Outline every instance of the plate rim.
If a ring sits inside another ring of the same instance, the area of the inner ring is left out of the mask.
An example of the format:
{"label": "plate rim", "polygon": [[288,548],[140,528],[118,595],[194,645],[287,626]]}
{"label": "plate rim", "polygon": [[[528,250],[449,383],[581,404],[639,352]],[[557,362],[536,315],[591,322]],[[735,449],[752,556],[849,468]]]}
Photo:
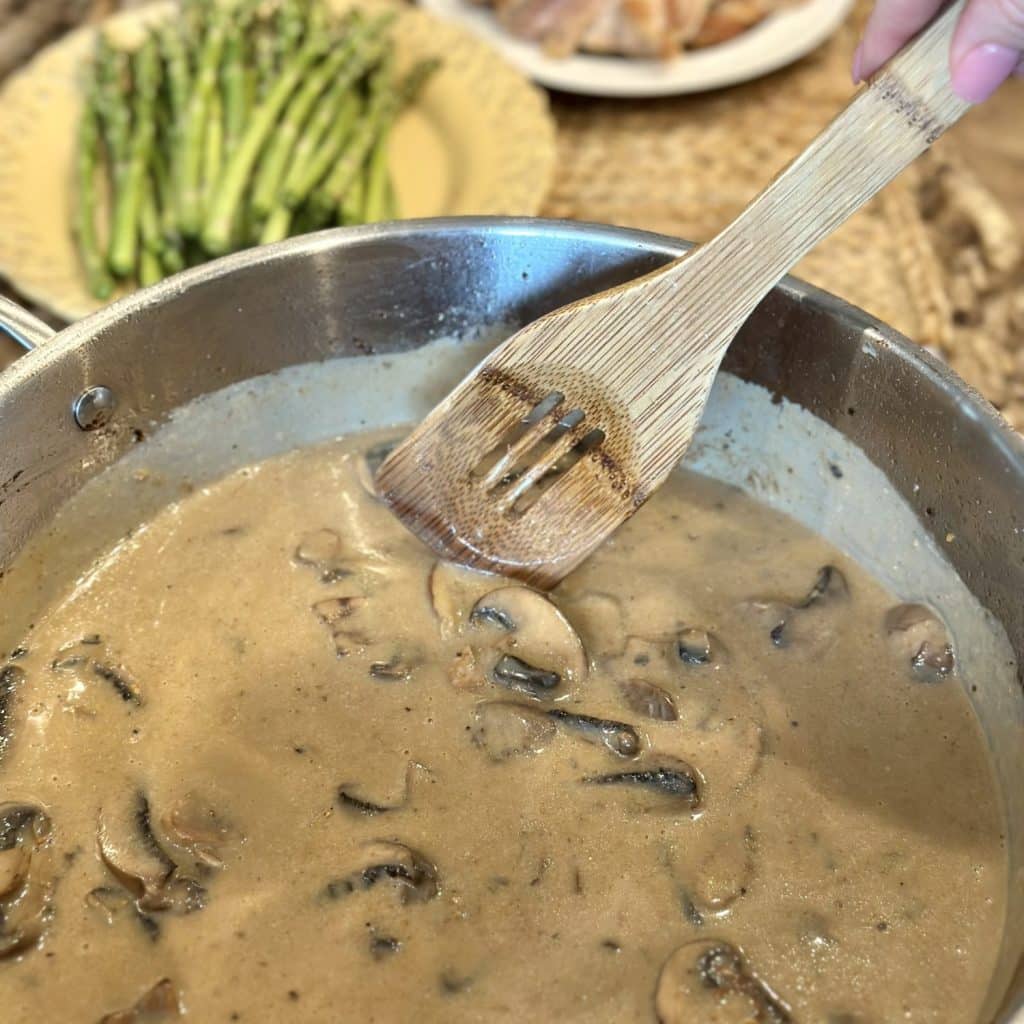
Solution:
{"label": "plate rim", "polygon": [[[703,93],[759,79],[794,63],[818,48],[838,31],[854,7],[857,0],[808,0],[796,7],[778,12],[737,38],[670,61],[650,60],[580,53],[567,58],[547,58],[536,44],[516,38],[498,26],[490,9],[464,0],[417,0],[419,6],[437,16],[459,23],[496,49],[525,75],[549,89],[583,96],[630,99],[657,98]],[[698,79],[673,77],[665,70],[690,65],[713,54],[716,63],[735,55],[739,46],[750,47],[760,32],[806,21],[809,14],[816,14],[819,20],[808,25],[805,35],[792,38],[790,45],[776,50],[738,70],[715,70]]]}

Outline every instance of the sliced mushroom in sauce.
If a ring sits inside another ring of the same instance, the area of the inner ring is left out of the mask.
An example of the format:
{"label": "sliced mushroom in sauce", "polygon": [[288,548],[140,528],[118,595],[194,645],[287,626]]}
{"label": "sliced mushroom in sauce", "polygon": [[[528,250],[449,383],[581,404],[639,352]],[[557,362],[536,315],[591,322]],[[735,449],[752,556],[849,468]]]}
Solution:
{"label": "sliced mushroom in sauce", "polygon": [[52,830],[51,820],[43,809],[32,804],[0,803],[0,922],[0,960],[26,952],[36,946],[43,937],[51,916],[54,884]]}
{"label": "sliced mushroom in sauce", "polygon": [[503,587],[484,596],[473,606],[469,621],[474,628],[473,647],[477,662],[488,681],[537,699],[546,699],[570,686],[584,681],[587,674],[587,659],[579,636],[565,617],[547,597],[525,587]]}
{"label": "sliced mushroom in sauce", "polygon": [[675,649],[679,661],[688,666],[711,666],[717,659],[718,649],[718,643],[707,630],[697,627],[688,627],[681,630],[676,638]]}
{"label": "sliced mushroom in sauce", "polygon": [[336,583],[353,575],[354,569],[344,557],[341,536],[335,531],[328,528],[322,528],[302,535],[294,553],[294,561],[299,565],[309,567],[316,571],[322,583]]}
{"label": "sliced mushroom in sauce", "polygon": [[559,708],[548,711],[547,715],[562,729],[590,743],[601,746],[617,755],[630,758],[635,757],[640,753],[642,745],[640,735],[634,727],[625,723],[567,711]]}
{"label": "sliced mushroom in sauce", "polygon": [[475,708],[471,735],[474,743],[481,747],[492,761],[503,761],[516,756],[537,754],[542,752],[554,738],[556,731],[555,725],[541,709],[511,701],[485,701]]}
{"label": "sliced mushroom in sauce", "polygon": [[695,906],[704,918],[726,916],[738,900],[747,895],[754,881],[756,866],[757,841],[753,830],[747,827],[738,834],[727,833],[699,862],[688,890]]}
{"label": "sliced mushroom in sauce", "polygon": [[439,891],[437,871],[434,865],[419,852],[401,842],[386,840],[374,840],[364,845],[360,851],[358,862],[347,875],[329,882],[325,888],[325,895],[332,900],[338,900],[357,892],[370,890],[383,883],[392,886],[402,904],[425,902],[437,896]]}
{"label": "sliced mushroom in sauce", "polygon": [[665,689],[640,679],[629,679],[618,684],[619,691],[626,706],[635,713],[656,721],[674,721],[678,719],[678,713],[672,696]]}
{"label": "sliced mushroom in sauce", "polygon": [[18,689],[23,685],[25,678],[25,671],[16,665],[7,664],[0,671],[0,764],[3,759],[12,740],[14,729],[14,706]]}
{"label": "sliced mushroom in sauce", "polygon": [[763,630],[772,647],[779,649],[796,647],[821,656],[835,641],[842,625],[841,610],[849,600],[850,590],[845,575],[835,565],[825,565],[816,572],[813,582],[803,597],[794,600],[756,599],[741,603],[741,610],[759,628]]}
{"label": "sliced mushroom in sauce", "polygon": [[428,590],[432,608],[437,620],[442,639],[450,639],[457,636],[465,630],[476,602],[484,595],[494,590],[498,579],[494,574],[474,570],[442,560],[435,563],[428,577]]}
{"label": "sliced mushroom in sauce", "polygon": [[692,811],[700,806],[704,781],[695,768],[680,759],[660,757],[647,765],[631,770],[613,772],[587,776],[581,780],[585,785],[603,787],[619,791],[641,811]]}
{"label": "sliced mushroom in sauce", "polygon": [[112,1012],[102,1017],[98,1024],[159,1024],[181,1018],[184,1014],[181,998],[176,985],[170,979],[164,978],[159,981],[148,990],[128,1009]]}
{"label": "sliced mushroom in sauce", "polygon": [[344,782],[338,787],[337,796],[340,807],[355,814],[370,817],[377,815],[400,810],[408,805],[412,795],[414,779],[420,773],[430,776],[429,769],[416,762],[409,762],[405,768],[399,793],[376,790],[362,783]]}
{"label": "sliced mushroom in sauce", "polygon": [[665,962],[659,975],[655,993],[655,1011],[659,1024],[694,1024],[713,1021],[717,1024],[793,1024],[789,1006],[750,970],[741,951],[725,940],[703,939],[678,947]]}
{"label": "sliced mushroom in sauce", "polygon": [[148,912],[169,910],[180,913],[189,913],[202,909],[206,902],[206,890],[198,881],[179,872],[179,865],[171,857],[154,832],[151,807],[147,796],[139,790],[126,787],[108,799],[100,811],[98,841],[101,858],[114,877],[135,899],[140,909]]}
{"label": "sliced mushroom in sauce", "polygon": [[196,793],[190,792],[174,802],[163,816],[161,822],[164,834],[171,843],[189,855],[194,861],[197,868],[220,869],[224,867],[224,857],[226,848],[242,839],[231,824],[225,820],[215,807]]}
{"label": "sliced mushroom in sauce", "polygon": [[901,604],[890,609],[886,614],[884,623],[890,647],[901,661],[907,666],[909,674],[916,680],[931,683],[939,682],[955,672],[956,660],[952,643],[945,625],[932,610],[922,604]]}

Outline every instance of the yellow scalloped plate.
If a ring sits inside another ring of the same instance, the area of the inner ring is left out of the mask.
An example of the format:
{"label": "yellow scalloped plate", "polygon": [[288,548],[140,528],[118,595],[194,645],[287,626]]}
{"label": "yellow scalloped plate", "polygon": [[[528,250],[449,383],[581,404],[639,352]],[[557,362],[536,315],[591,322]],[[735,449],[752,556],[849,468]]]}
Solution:
{"label": "yellow scalloped plate", "polygon": [[[502,60],[498,54],[467,31],[414,8],[401,7],[393,30],[398,64],[439,55],[445,61],[416,104],[395,127],[391,157],[397,197],[404,217],[424,217],[452,215],[536,215],[550,186],[555,161],[555,130],[545,96]],[[0,90],[0,270],[27,298],[71,321],[99,308],[85,287],[69,229],[72,201],[71,170],[80,104],[81,63],[92,51],[96,28],[75,32],[41,53]],[[145,24],[169,15],[175,8],[161,4],[116,15],[105,26],[115,37],[130,40]],[[339,9],[350,5],[332,0]]]}

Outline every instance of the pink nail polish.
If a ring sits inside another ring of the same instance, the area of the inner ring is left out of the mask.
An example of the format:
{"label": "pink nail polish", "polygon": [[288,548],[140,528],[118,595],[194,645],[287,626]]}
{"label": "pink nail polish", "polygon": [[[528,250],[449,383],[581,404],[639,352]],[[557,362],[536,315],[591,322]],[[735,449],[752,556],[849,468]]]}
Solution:
{"label": "pink nail polish", "polygon": [[1021,59],[1021,52],[999,44],[981,44],[968,51],[954,66],[952,76],[952,89],[963,99],[972,103],[979,103],[986,99],[1010,76]]}
{"label": "pink nail polish", "polygon": [[862,73],[863,61],[863,42],[857,48],[853,57],[852,68],[852,77],[855,85],[860,83],[863,79]]}

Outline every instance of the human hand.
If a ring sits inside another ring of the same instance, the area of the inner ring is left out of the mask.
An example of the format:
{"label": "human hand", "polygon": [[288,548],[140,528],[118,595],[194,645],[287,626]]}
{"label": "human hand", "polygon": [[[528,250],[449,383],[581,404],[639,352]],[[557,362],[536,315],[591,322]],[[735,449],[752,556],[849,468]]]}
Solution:
{"label": "human hand", "polygon": [[[976,104],[988,98],[1003,81],[1013,74],[1024,75],[1024,0],[969,0],[954,36],[950,57],[953,90],[963,99]],[[853,75],[855,83],[862,81],[874,72],[935,16],[943,4],[943,0],[877,0],[854,58]]]}

